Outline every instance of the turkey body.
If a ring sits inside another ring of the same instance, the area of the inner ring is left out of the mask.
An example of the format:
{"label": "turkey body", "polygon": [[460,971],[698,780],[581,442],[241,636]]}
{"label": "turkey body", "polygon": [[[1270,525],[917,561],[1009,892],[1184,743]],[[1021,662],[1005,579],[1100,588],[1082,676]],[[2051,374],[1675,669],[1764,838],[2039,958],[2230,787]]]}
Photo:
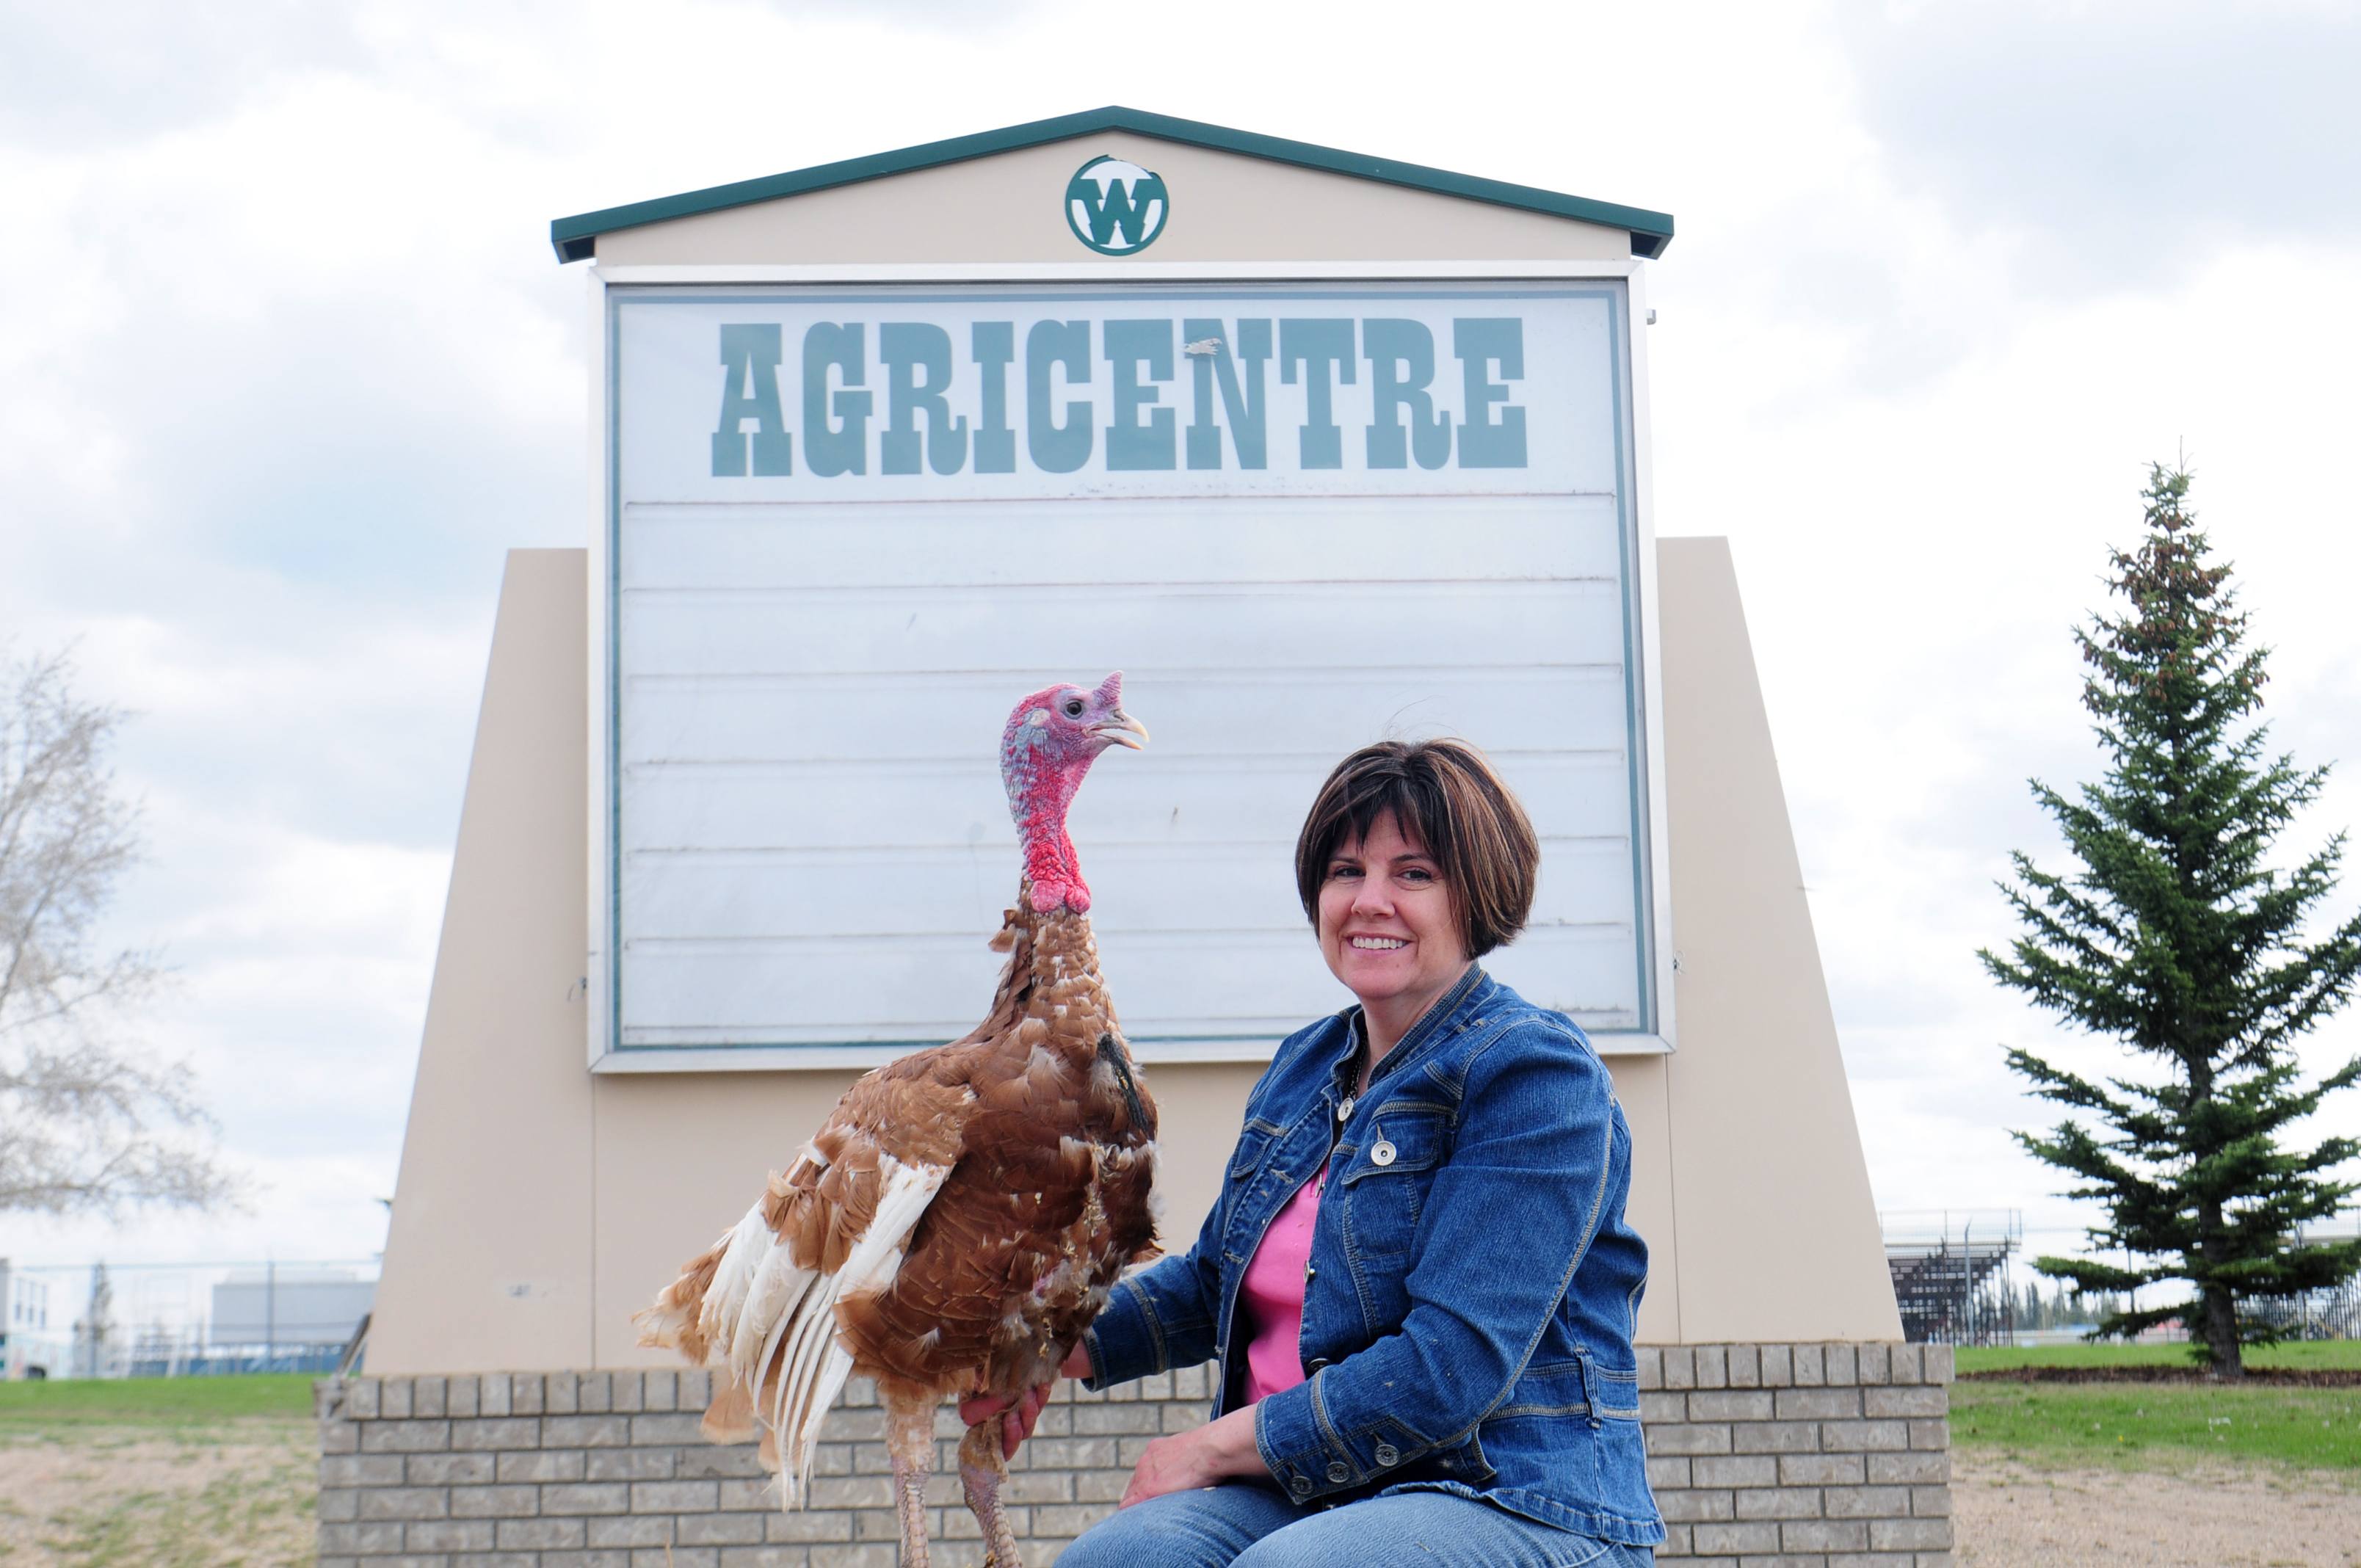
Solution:
{"label": "turkey body", "polygon": [[[718,1442],[759,1436],[763,1464],[781,1473],[785,1506],[801,1502],[822,1417],[850,1373],[873,1376],[887,1412],[907,1568],[926,1562],[923,1497],[937,1405],[972,1393],[1015,1395],[1050,1381],[1126,1267],[1154,1256],[1155,1107],[1119,1031],[1086,916],[1063,905],[1038,912],[1028,883],[994,943],[1010,954],[987,1018],[965,1038],[903,1058],[858,1080],[823,1126],[741,1220],[642,1313],[642,1343],[671,1347],[717,1371],[704,1431]],[[1000,1568],[1016,1568],[1013,1541],[996,1506],[1003,1450],[998,1418],[972,1430],[961,1451],[962,1478]]]}

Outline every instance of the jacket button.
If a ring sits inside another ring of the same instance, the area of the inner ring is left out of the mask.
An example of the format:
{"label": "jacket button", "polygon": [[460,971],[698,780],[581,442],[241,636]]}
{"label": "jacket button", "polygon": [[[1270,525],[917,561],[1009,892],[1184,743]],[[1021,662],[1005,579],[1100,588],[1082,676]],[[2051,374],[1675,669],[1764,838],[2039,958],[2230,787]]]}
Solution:
{"label": "jacket button", "polygon": [[1299,1475],[1290,1477],[1290,1491],[1298,1497],[1308,1497],[1312,1489],[1312,1483]]}
{"label": "jacket button", "polygon": [[1305,1269],[1304,1277],[1307,1282],[1312,1281],[1316,1275],[1316,1266],[1307,1263]]}
{"label": "jacket button", "polygon": [[1328,1480],[1334,1484],[1343,1484],[1350,1478],[1350,1470],[1344,1463],[1339,1461],[1329,1464],[1325,1473]]}
{"label": "jacket button", "polygon": [[1329,1366],[1331,1364],[1327,1358],[1315,1358],[1305,1365],[1307,1377],[1316,1374]]}
{"label": "jacket button", "polygon": [[1389,1141],[1381,1139],[1372,1146],[1369,1157],[1376,1166],[1386,1167],[1393,1163],[1397,1156],[1397,1149]]}
{"label": "jacket button", "polygon": [[1379,1442],[1374,1451],[1377,1463],[1381,1466],[1391,1466],[1398,1463],[1400,1456],[1399,1452],[1391,1443]]}

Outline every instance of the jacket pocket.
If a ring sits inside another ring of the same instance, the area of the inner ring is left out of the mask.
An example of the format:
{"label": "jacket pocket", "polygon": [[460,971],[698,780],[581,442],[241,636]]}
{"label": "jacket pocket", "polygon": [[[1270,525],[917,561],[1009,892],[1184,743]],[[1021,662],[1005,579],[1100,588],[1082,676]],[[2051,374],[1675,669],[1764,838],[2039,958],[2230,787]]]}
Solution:
{"label": "jacket pocket", "polygon": [[1419,1222],[1436,1171],[1450,1153],[1449,1117],[1444,1108],[1414,1102],[1382,1107],[1372,1118],[1341,1178],[1347,1242],[1357,1255],[1373,1257],[1400,1256],[1412,1251]]}

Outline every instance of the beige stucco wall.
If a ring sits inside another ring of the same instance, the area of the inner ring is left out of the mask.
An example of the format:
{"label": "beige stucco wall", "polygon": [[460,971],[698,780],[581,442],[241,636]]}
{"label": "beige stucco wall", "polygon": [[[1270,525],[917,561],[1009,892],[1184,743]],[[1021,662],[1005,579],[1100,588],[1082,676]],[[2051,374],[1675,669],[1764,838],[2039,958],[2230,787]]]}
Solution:
{"label": "beige stucco wall", "polygon": [[1134,161],[1164,178],[1172,205],[1167,227],[1139,259],[1164,262],[1261,260],[1629,259],[1628,231],[1306,169],[1117,131],[599,236],[595,251],[600,264],[736,264],[1100,262],[1119,269],[1130,258],[1101,257],[1075,240],[1063,216],[1065,185],[1081,164],[1103,153]]}
{"label": "beige stucco wall", "polygon": [[[586,891],[586,558],[580,551],[532,551],[511,555],[488,674],[368,1356],[374,1372],[462,1372],[656,1364],[631,1344],[628,1316],[736,1216],[820,1120],[853,1076],[850,1071],[604,1076],[588,1073],[580,977]],[[1720,540],[1671,540],[1659,547],[1680,1052],[1670,1058],[1616,1058],[1610,1065],[1635,1140],[1631,1216],[1654,1250],[1641,1337],[1657,1343],[1899,1339],[1871,1196],[1730,556]],[[1148,1070],[1162,1108],[1167,1241],[1185,1246],[1211,1201],[1255,1068],[1164,1064]]]}

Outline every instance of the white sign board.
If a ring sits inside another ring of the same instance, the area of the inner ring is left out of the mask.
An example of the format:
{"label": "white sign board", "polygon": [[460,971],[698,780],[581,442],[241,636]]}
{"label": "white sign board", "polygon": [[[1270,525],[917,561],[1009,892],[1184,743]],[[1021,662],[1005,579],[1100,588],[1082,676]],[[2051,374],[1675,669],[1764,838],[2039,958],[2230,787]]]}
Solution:
{"label": "white sign board", "polygon": [[868,1062],[964,1034],[988,1005],[1000,959],[984,946],[1016,892],[1020,862],[995,765],[998,732],[1015,701],[1043,685],[1126,672],[1125,701],[1155,740],[1099,761],[1070,817],[1106,969],[1131,1043],[1147,1060],[1266,1056],[1275,1039],[1348,1001],[1320,960],[1291,882],[1292,839],[1319,782],[1345,752],[1378,738],[1460,734],[1484,747],[1528,806],[1544,845],[1539,898],[1525,936],[1486,963],[1532,1000],[1569,1013],[1607,1048],[1663,1049],[1668,1037],[1645,658],[1627,296],[1620,280],[1444,284],[611,287],[608,291],[608,509],[598,662],[608,729],[594,807],[593,1062],[609,1069]]}

